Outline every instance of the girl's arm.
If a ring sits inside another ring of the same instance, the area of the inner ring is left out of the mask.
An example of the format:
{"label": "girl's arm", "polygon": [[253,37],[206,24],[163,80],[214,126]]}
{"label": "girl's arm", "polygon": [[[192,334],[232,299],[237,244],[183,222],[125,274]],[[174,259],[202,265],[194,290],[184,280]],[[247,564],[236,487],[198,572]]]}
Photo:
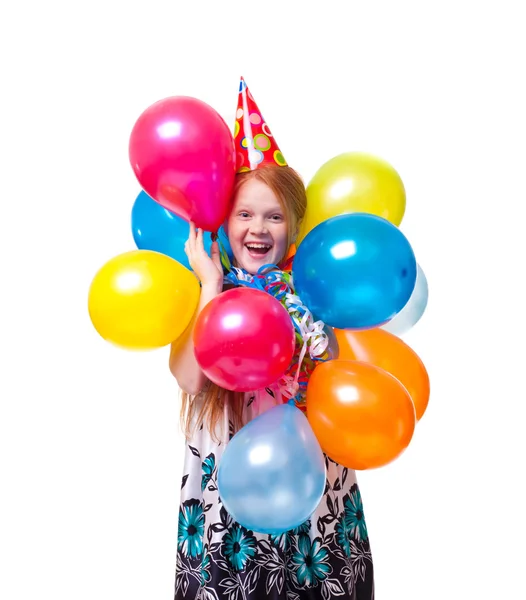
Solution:
{"label": "girl's arm", "polygon": [[207,304],[220,294],[223,288],[223,271],[221,263],[218,242],[214,241],[211,247],[210,257],[204,248],[202,229],[196,229],[194,224],[190,222],[190,230],[189,237],[185,245],[185,251],[188,257],[190,265],[194,272],[201,282],[201,291],[200,300],[194,318],[180,338],[172,343],[169,362],[170,370],[182,390],[191,395],[195,395],[200,392],[207,380],[196,360],[194,352],[193,335],[196,319]]}
{"label": "girl's arm", "polygon": [[198,307],[192,321],[180,338],[172,343],[170,352],[169,367],[179,386],[182,390],[190,395],[197,395],[202,389],[207,379],[197,362],[195,357],[193,339],[193,333],[196,321],[200,313],[207,304],[221,293],[220,286],[211,284],[206,286],[202,285],[200,299]]}

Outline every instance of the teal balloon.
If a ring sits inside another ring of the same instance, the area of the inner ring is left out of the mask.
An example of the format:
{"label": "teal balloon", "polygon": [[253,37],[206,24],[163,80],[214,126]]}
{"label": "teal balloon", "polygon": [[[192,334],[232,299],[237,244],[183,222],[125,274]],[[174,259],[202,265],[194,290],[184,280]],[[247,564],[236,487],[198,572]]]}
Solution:
{"label": "teal balloon", "polygon": [[308,233],[297,249],[292,268],[293,279],[296,293],[314,316],[332,327],[340,329],[366,329],[379,326],[391,319],[406,305],[415,287],[417,264],[413,250],[404,234],[394,225],[384,218],[364,213],[352,213],[335,216],[321,223]]}
{"label": "teal balloon", "polygon": [[[142,190],[138,195],[132,208],[131,217],[131,223],[133,238],[138,249],[156,251],[172,257],[189,269],[191,269],[184,249],[185,243],[189,235],[189,223],[185,220],[163,207]],[[218,232],[218,237],[229,257],[232,261],[232,251],[226,235],[222,227]],[[212,241],[210,232],[204,232],[203,239],[206,250],[209,254]]]}
{"label": "teal balloon", "polygon": [[228,443],[219,464],[217,481],[219,494],[224,507],[236,521],[248,529],[260,533],[279,534],[299,526],[312,516],[323,496],[326,482],[325,458],[318,441],[305,415],[293,404],[288,403],[271,408],[246,424]]}

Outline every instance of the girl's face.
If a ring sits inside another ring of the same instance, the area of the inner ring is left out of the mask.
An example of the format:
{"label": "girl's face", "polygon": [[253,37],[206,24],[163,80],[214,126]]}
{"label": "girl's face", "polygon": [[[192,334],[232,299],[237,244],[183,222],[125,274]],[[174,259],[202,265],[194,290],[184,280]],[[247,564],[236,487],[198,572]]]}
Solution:
{"label": "girl's face", "polygon": [[239,267],[252,274],[257,274],[259,268],[267,264],[277,264],[284,258],[287,248],[288,227],[285,215],[280,203],[274,193],[265,183],[253,178],[242,185],[235,197],[232,210],[226,224],[226,231],[233,254]]}

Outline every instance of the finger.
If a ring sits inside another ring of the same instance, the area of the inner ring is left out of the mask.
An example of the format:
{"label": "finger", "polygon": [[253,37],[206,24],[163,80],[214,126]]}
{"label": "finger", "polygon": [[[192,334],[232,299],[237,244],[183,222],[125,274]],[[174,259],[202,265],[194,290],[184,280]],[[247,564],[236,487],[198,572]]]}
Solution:
{"label": "finger", "polygon": [[218,243],[217,241],[213,241],[211,245],[211,257],[213,258],[219,256],[220,256],[220,252]]}
{"label": "finger", "polygon": [[218,268],[220,270],[222,270],[222,266],[220,253],[219,246],[217,241],[214,241],[211,246],[211,257],[214,263]]}
{"label": "finger", "polygon": [[196,256],[195,245],[193,241],[189,238],[185,243],[185,245],[184,249],[190,265],[193,271],[194,269],[195,271],[195,264]]}
{"label": "finger", "polygon": [[199,250],[204,249],[203,235],[203,231],[201,228],[197,228],[196,239],[196,246]]}
{"label": "finger", "polygon": [[184,251],[188,259],[188,262],[193,272],[194,270],[194,256],[190,248],[190,245],[188,239],[185,243],[184,247]]}
{"label": "finger", "polygon": [[199,228],[197,230],[196,242],[196,246],[195,247],[197,252],[201,253],[203,255],[209,256],[208,252],[205,250],[204,243],[204,234],[203,229]]}
{"label": "finger", "polygon": [[195,225],[191,220],[189,223],[189,237],[188,239],[190,251],[193,251],[195,247],[196,231]]}

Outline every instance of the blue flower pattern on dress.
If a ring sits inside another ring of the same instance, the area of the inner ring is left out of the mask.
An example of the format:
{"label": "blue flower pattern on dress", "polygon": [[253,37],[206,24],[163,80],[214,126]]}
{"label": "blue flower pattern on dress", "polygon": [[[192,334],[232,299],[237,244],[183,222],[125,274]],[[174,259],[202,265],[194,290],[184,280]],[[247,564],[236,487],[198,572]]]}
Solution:
{"label": "blue flower pattern on dress", "polygon": [[335,531],[336,541],[343,551],[346,557],[350,557],[351,552],[349,531],[346,524],[345,514],[342,514],[335,527]]}
{"label": "blue flower pattern on dress", "polygon": [[[278,535],[269,535],[251,531],[234,521],[222,505],[217,486],[217,470],[224,448],[233,434],[233,427],[226,414],[224,423],[225,437],[222,443],[213,441],[205,428],[198,431],[186,448],[179,512],[175,600],[258,600],[269,597],[273,600],[330,600],[337,597],[343,600],[374,600],[373,566],[362,500],[355,473],[326,457],[327,481],[324,497],[314,514],[301,526]],[[271,394],[272,389],[246,394],[246,418],[250,419],[281,399],[279,393]]]}
{"label": "blue flower pattern on dress", "polygon": [[202,554],[204,527],[205,521],[202,507],[200,503],[197,499],[191,499],[183,504],[179,513],[178,549],[184,556],[188,556],[192,558],[198,557]]}
{"label": "blue flower pattern on dress", "polygon": [[215,468],[215,458],[214,454],[209,454],[205,460],[202,464],[202,481],[201,488],[203,492],[209,483]]}
{"label": "blue flower pattern on dress", "polygon": [[255,556],[257,543],[255,537],[243,527],[235,522],[225,535],[223,539],[223,553],[236,572],[244,570],[247,561]]}
{"label": "blue flower pattern on dress", "polygon": [[327,548],[324,547],[320,538],[316,538],[311,544],[310,538],[306,535],[300,535],[297,546],[293,553],[291,561],[293,575],[298,583],[299,587],[315,587],[331,573],[332,569],[329,563],[329,554]]}
{"label": "blue flower pattern on dress", "polygon": [[345,525],[351,537],[353,537],[358,541],[367,539],[368,535],[363,513],[363,508],[361,496],[358,491],[354,491],[350,496],[346,496],[344,500],[345,511],[344,512]]}

